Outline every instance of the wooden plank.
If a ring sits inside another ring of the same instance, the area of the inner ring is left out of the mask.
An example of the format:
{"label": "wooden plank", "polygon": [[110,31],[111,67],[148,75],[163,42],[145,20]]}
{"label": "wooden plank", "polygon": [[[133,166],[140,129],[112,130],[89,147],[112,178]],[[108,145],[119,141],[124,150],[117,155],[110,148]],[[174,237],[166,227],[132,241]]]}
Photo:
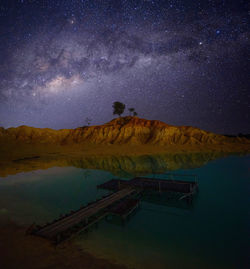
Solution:
{"label": "wooden plank", "polygon": [[94,225],[94,224],[98,222],[107,216],[109,214],[106,212],[102,214],[102,215],[95,219],[91,222],[81,228],[77,231],[71,234],[71,235],[64,238],[60,238],[59,241],[57,238],[56,243],[57,244],[67,241],[68,240],[69,240],[74,237],[78,234],[84,231]]}

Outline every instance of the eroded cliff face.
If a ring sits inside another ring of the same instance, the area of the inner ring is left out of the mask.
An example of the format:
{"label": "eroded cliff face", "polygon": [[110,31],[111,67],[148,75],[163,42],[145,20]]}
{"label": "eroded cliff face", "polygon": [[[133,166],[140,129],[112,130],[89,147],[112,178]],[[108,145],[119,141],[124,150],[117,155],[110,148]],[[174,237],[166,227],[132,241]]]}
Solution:
{"label": "eroded cliff face", "polygon": [[166,124],[160,121],[143,119],[136,117],[125,117],[121,118],[115,119],[103,125],[96,126],[82,127],[74,129],[66,129],[56,130],[45,128],[43,129],[25,126],[21,126],[16,128],[10,128],[8,129],[0,128],[0,142],[5,142],[12,141],[33,144],[31,143],[42,144],[58,144],[62,145],[86,143],[108,145],[118,145],[122,144],[135,145],[155,145],[159,146],[178,145],[214,145],[239,144],[246,144],[250,145],[250,141],[245,138],[232,138],[219,135],[196,128],[192,127],[184,126],[179,127]]}

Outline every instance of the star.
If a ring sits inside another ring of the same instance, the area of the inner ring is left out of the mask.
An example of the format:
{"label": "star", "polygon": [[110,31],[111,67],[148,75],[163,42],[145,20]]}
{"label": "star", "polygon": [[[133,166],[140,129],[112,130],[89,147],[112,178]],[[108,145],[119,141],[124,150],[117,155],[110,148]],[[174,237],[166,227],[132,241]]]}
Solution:
{"label": "star", "polygon": [[[112,116],[112,104],[114,100],[124,102],[129,107],[135,107],[142,117],[158,119],[174,125],[193,125],[204,129],[222,133],[242,132],[250,132],[247,119],[249,118],[248,95],[248,80],[249,68],[246,63],[246,49],[249,45],[249,30],[247,26],[247,14],[239,2],[232,7],[229,1],[220,6],[211,2],[193,1],[191,9],[189,1],[122,1],[122,6],[116,1],[66,1],[53,0],[49,1],[4,1],[0,8],[1,29],[5,29],[4,42],[0,42],[0,109],[1,121],[4,126],[12,126],[19,125],[21,120],[26,121],[26,125],[34,124],[40,127],[63,128],[82,126],[82,114],[93,118],[93,124],[99,124],[109,121]],[[222,106],[221,118],[215,121],[210,112],[212,107]],[[48,117],[50,126],[46,125]]]}

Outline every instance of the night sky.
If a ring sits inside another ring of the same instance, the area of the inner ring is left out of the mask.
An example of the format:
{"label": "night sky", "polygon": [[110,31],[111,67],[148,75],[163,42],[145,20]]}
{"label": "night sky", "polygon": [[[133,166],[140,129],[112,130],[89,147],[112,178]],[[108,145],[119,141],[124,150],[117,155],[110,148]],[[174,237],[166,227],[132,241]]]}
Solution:
{"label": "night sky", "polygon": [[112,102],[119,101],[125,103],[127,107],[135,107],[139,117],[161,120],[172,125],[188,125],[223,134],[250,133],[250,122],[249,57],[248,53],[249,43],[249,6],[246,1],[236,0],[232,1],[214,0],[209,1],[187,0],[166,1],[132,0],[39,0],[0,0],[0,125],[6,127],[24,125],[55,128],[73,128],[86,125],[85,118],[92,118],[91,124],[102,124],[112,119]]}

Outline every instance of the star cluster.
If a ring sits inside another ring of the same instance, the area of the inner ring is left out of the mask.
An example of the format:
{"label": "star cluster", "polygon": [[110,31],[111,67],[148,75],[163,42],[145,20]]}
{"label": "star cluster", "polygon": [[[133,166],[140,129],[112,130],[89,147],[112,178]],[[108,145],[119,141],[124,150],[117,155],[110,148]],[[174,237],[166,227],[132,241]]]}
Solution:
{"label": "star cluster", "polygon": [[112,102],[121,101],[129,107],[135,107],[140,117],[151,119],[158,119],[174,125],[190,125],[220,133],[235,133],[242,132],[249,133],[249,115],[250,107],[248,51],[249,44],[248,9],[247,1],[231,1],[215,0],[207,1],[173,0],[169,1],[157,0],[153,1],[143,0],[109,0],[105,1],[97,0],[19,0],[15,1],[0,1],[0,31],[1,35],[0,52],[0,125],[7,127],[25,124],[40,127],[63,128],[72,128],[84,125],[85,117],[92,118],[92,124],[100,124],[112,119]]}

